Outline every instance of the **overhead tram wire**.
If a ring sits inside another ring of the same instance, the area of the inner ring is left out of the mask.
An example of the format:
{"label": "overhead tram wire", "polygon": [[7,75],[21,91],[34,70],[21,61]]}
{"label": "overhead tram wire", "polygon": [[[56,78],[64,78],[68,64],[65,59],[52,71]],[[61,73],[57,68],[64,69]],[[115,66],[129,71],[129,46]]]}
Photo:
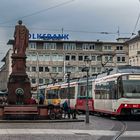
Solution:
{"label": "overhead tram wire", "polygon": [[[137,27],[140,17],[140,12],[139,12],[135,25],[133,31],[131,35],[131,38],[134,34],[135,36],[135,31]],[[139,0],[139,4],[140,2],[140,0]]]}
{"label": "overhead tram wire", "polygon": [[17,20],[26,18],[37,15],[44,12],[57,8],[70,3],[76,0],[70,0],[53,6],[47,8],[33,13],[23,16],[19,17],[20,18],[13,19],[3,22],[0,23],[0,24],[4,24],[8,23],[12,21],[17,21]]}
{"label": "overhead tram wire", "polygon": [[[90,34],[97,34],[112,35],[117,35],[118,33],[118,32],[114,32],[102,31],[95,31],[81,30],[76,30],[64,29],[63,27],[63,32],[79,33]],[[40,27],[33,27],[29,26],[30,29],[41,30],[54,31],[58,32],[62,32],[62,28],[58,29],[54,28],[56,29],[52,28]],[[120,34],[129,35],[132,33],[124,32],[119,32],[119,35]],[[1,26],[0,24],[0,27],[7,28],[14,28],[14,26]]]}
{"label": "overhead tram wire", "polygon": [[139,14],[135,24],[132,34],[133,35],[134,34],[138,24],[140,17],[140,12]]}

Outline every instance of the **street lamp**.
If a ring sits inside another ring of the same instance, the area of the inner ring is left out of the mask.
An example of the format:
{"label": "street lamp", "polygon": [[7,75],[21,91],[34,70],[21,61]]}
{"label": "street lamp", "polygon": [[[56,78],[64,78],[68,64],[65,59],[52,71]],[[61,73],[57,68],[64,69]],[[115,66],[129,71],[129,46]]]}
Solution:
{"label": "street lamp", "polygon": [[[69,63],[68,62],[67,71],[67,76],[68,90],[68,97],[67,95],[68,99],[68,108],[70,109],[70,76],[71,74],[70,69],[71,67]],[[70,111],[69,109],[68,112],[68,118],[70,118]]]}
{"label": "street lamp", "polygon": [[89,73],[91,61],[87,56],[84,61],[86,66],[82,69],[82,72],[86,72],[87,74],[87,81],[86,85],[87,83],[86,88],[86,118],[85,122],[88,123],[89,123],[89,110],[88,103],[89,89],[88,91],[89,87]]}
{"label": "street lamp", "polygon": [[49,73],[52,81],[53,86],[56,82],[57,80],[57,77],[58,73],[56,72],[51,72]]}
{"label": "street lamp", "polygon": [[70,108],[70,78],[71,72],[67,72],[67,75],[68,79],[67,77],[68,89],[68,105]]}

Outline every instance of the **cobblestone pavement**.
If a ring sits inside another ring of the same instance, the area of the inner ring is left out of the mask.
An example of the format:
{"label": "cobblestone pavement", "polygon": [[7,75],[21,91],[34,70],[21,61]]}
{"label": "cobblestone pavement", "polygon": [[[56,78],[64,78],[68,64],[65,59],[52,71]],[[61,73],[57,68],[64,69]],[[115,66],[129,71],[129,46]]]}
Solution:
{"label": "cobblestone pavement", "polygon": [[[97,135],[95,134],[99,131],[96,130],[105,130],[105,131],[100,133],[103,133],[107,134],[106,130],[111,130],[114,126],[115,125],[113,120],[100,118],[101,117],[90,116],[90,122],[89,124],[85,124],[85,122],[72,122],[54,123],[0,123],[0,140],[98,140],[101,136],[102,135]],[[80,119],[85,119],[85,116],[79,116]],[[113,132],[110,133],[109,131],[108,133],[110,135],[112,135]],[[47,133],[42,133],[43,130],[47,132]],[[86,133],[90,131],[91,131],[92,134]],[[35,132],[35,129],[40,131]],[[29,133],[25,133],[28,131],[30,131]],[[50,134],[49,132],[48,134],[49,130],[50,128]],[[118,133],[116,132],[114,132],[114,133]],[[3,129],[3,134],[2,132]],[[62,131],[63,129],[63,133]],[[94,136],[93,134],[94,132]]]}
{"label": "cobblestone pavement", "polygon": [[[31,128],[38,129],[74,129],[91,130],[109,130],[113,128],[114,126],[114,121],[109,119],[99,118],[101,117],[90,116],[90,122],[91,123],[87,124],[84,122],[66,122],[58,123],[60,122],[54,123],[0,123],[0,129],[7,129],[5,128],[14,129],[16,128],[21,129],[26,128],[33,129]],[[83,115],[78,117],[80,118],[78,119],[85,119],[85,116]]]}

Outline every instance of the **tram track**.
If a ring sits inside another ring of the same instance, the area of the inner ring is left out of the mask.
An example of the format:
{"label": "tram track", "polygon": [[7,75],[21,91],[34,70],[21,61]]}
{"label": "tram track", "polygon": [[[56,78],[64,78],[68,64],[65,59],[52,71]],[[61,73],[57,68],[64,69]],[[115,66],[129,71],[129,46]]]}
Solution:
{"label": "tram track", "polygon": [[116,136],[114,136],[112,140],[119,140],[119,139],[123,134],[126,130],[127,128],[127,123],[122,121],[120,121],[121,125],[122,125],[122,129],[118,132]]}

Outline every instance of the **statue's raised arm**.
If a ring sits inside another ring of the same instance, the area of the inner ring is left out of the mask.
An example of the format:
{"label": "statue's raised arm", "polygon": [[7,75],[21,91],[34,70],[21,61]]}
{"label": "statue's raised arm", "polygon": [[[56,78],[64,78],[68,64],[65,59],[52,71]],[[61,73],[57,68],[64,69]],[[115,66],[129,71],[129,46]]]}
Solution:
{"label": "statue's raised arm", "polygon": [[25,55],[26,49],[28,47],[29,37],[29,32],[27,28],[23,25],[22,26],[22,22],[20,19],[18,22],[18,25],[15,26],[14,39],[15,39],[13,49],[13,53],[20,54],[21,55]]}

